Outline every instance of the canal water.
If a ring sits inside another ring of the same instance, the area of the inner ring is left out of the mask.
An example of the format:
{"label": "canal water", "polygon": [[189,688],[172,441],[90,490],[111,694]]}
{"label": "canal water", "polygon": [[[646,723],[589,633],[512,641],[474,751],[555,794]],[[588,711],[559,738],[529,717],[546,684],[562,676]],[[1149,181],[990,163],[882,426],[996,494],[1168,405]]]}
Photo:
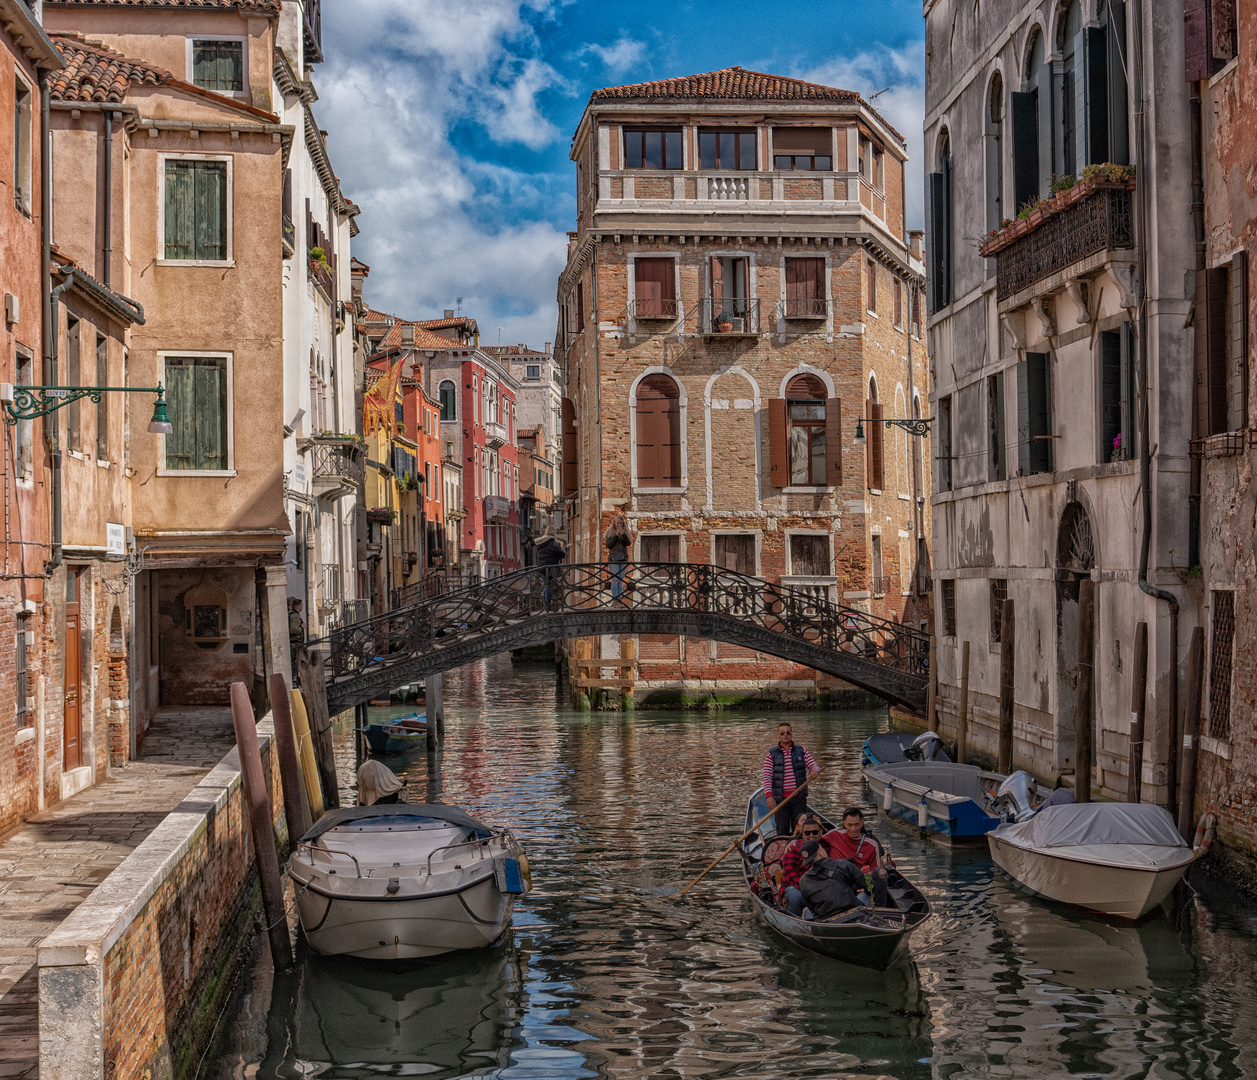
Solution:
{"label": "canal water", "polygon": [[[728,860],[682,901],[675,894],[735,837],[773,732],[764,718],[744,714],[571,713],[557,696],[553,668],[513,666],[504,657],[446,675],[447,742],[434,762],[422,751],[389,763],[409,784],[412,801],[441,800],[514,830],[530,853],[534,890],[517,905],[511,939],[499,947],[399,973],[303,955],[294,974],[276,976],[263,949],[241,976],[200,1074],[212,1078],[576,1078],[583,1077],[896,1078],[1009,1077],[1220,1078],[1257,1076],[1257,916],[1233,895],[1203,879],[1176,910],[1132,927],[1081,916],[1027,898],[996,876],[983,850],[953,852],[877,824],[902,870],[928,893],[936,915],[912,940],[912,962],[881,974],[828,961],[789,946],[754,918],[735,859]],[[885,710],[791,713],[795,734],[825,768],[811,803],[832,812],[851,802],[875,810],[857,769],[862,739],[888,725]],[[352,741],[340,733],[341,776],[353,777]]]}

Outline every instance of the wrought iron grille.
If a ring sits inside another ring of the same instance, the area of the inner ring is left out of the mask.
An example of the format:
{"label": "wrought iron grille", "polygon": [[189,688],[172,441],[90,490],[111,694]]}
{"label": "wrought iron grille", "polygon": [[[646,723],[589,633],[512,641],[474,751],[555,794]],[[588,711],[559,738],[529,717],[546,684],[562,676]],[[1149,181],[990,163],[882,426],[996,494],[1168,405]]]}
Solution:
{"label": "wrought iron grille", "polygon": [[330,650],[327,675],[334,680],[385,666],[453,643],[488,635],[539,617],[629,607],[647,623],[651,610],[724,616],[764,631],[823,648],[849,653],[920,682],[928,676],[929,636],[908,626],[832,602],[814,590],[783,585],[706,564],[631,563],[627,566],[624,598],[613,598],[611,566],[602,563],[532,567],[448,592],[336,630],[323,640]]}
{"label": "wrought iron grille", "polygon": [[322,438],[314,440],[313,447],[312,475],[317,480],[342,480],[354,487],[363,482],[365,474],[365,454],[363,448],[353,439]]}
{"label": "wrought iron grille", "polygon": [[628,313],[630,317],[638,321],[671,321],[678,318],[681,310],[679,301],[673,298],[649,298],[629,301],[628,306]]}
{"label": "wrought iron grille", "polygon": [[789,320],[800,320],[825,319],[829,316],[830,302],[824,298],[789,298],[779,303],[779,310],[782,318]]}
{"label": "wrought iron grille", "polygon": [[990,644],[998,644],[1002,642],[1002,629],[1003,603],[1007,596],[1007,579],[992,579],[989,586],[990,606],[990,625],[989,640]]}
{"label": "wrought iron grille", "polygon": [[1133,191],[1109,188],[1100,190],[1042,223],[1040,227],[1013,242],[996,255],[997,273],[997,299],[1001,301],[1100,251],[1129,249],[1134,246]]}
{"label": "wrought iron grille", "polygon": [[706,335],[757,336],[760,332],[760,300],[756,298],[703,299],[700,304],[701,320],[701,332]]}
{"label": "wrought iron grille", "polygon": [[1209,736],[1229,741],[1234,629],[1234,594],[1229,591],[1212,591],[1212,626],[1210,650],[1209,711]]}

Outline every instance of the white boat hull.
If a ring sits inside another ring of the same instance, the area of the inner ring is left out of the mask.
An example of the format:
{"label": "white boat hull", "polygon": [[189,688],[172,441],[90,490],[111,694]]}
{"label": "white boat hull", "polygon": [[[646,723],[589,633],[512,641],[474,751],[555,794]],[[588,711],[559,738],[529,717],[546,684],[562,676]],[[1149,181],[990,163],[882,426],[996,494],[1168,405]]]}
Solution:
{"label": "white boat hull", "polygon": [[1010,843],[991,832],[987,837],[992,859],[1019,887],[1032,894],[1106,915],[1132,920],[1138,919],[1160,905],[1184,874],[1192,859],[1190,852],[1177,864],[1151,867],[1117,866],[1054,855],[1042,849],[1031,849]]}

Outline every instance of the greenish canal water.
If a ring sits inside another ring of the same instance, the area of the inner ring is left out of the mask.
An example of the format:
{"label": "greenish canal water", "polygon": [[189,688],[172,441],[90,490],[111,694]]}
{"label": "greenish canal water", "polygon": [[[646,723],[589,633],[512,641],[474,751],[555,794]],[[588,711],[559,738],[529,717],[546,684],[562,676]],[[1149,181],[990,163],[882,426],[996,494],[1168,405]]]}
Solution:
{"label": "greenish canal water", "polygon": [[[516,908],[512,938],[500,947],[399,974],[304,955],[295,973],[276,977],[263,951],[243,974],[200,1075],[207,1077],[431,1078],[726,1077],[752,1078],[971,1077],[1239,1078],[1257,1076],[1257,915],[1226,890],[1194,878],[1197,892],[1174,910],[1132,927],[1081,916],[1027,898],[995,875],[984,850],[953,852],[877,823],[900,868],[929,894],[936,915],[912,940],[912,962],[881,975],[815,957],[783,942],[754,917],[734,858],[727,861],[682,902],[674,894],[735,837],[772,734],[764,718],[735,714],[580,714],[563,711],[549,667],[516,667],[501,658],[447,675],[447,743],[435,762],[422,751],[388,762],[408,782],[412,801],[442,800],[515,830],[531,856],[534,889]],[[796,735],[826,768],[811,803],[832,810],[850,803],[876,808],[858,772],[860,742],[887,724],[884,710],[791,714]],[[341,736],[342,778],[353,775],[352,743]]]}

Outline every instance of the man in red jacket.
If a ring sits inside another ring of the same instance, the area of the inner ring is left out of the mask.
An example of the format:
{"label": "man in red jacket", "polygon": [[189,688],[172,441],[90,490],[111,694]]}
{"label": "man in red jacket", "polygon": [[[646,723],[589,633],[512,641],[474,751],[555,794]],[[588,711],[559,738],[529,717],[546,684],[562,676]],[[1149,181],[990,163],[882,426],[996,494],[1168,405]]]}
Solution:
{"label": "man in red jacket", "polygon": [[875,906],[886,906],[887,898],[888,874],[883,862],[890,862],[877,839],[866,830],[862,811],[856,807],[849,807],[843,812],[841,829],[832,830],[824,835],[821,841],[828,851],[830,858],[852,860],[871,880]]}

